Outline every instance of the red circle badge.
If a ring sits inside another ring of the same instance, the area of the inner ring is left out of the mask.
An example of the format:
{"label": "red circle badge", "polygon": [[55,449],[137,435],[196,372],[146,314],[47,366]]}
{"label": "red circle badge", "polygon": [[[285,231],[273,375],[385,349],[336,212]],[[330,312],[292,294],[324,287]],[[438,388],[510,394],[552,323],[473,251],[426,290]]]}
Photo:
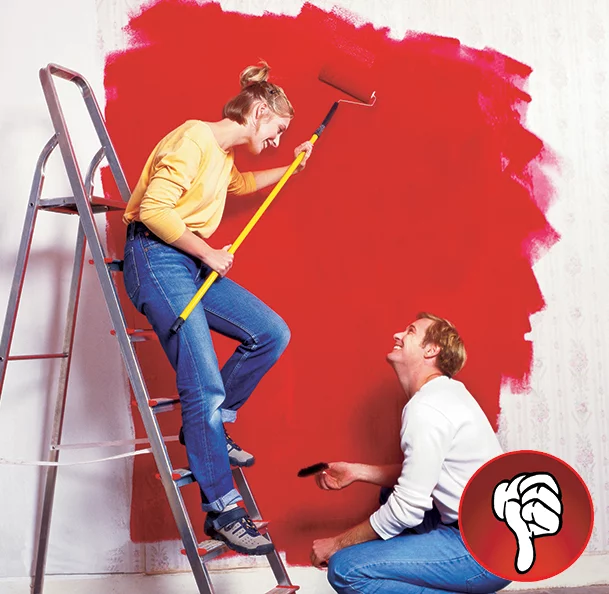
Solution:
{"label": "red circle badge", "polygon": [[589,491],[579,474],[565,462],[551,455],[535,451],[523,450],[503,454],[485,464],[472,476],[464,491],[459,508],[459,524],[464,543],[475,559],[490,572],[503,578],[515,581],[536,581],[557,575],[571,565],[583,552],[590,538],[593,524],[593,506]]}

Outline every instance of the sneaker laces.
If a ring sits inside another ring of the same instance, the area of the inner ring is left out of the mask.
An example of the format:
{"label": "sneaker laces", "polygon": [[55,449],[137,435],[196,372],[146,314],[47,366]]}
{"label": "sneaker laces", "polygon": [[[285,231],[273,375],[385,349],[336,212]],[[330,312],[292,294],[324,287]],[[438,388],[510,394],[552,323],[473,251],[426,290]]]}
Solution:
{"label": "sneaker laces", "polygon": [[242,451],[242,448],[235,442],[234,441],[229,434],[226,429],[224,429],[226,440],[229,445],[234,449],[238,451]]}
{"label": "sneaker laces", "polygon": [[252,536],[261,536],[257,528],[254,523],[248,515],[236,521],[232,524],[225,527],[226,531],[230,531],[237,536],[242,536],[242,534],[238,534],[238,530],[243,530],[243,534],[249,533]]}

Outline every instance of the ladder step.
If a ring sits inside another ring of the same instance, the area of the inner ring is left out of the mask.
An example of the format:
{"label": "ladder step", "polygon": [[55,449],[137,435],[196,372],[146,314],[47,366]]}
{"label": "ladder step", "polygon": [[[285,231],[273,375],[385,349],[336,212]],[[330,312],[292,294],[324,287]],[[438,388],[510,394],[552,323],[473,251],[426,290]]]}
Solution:
{"label": "ladder step", "polygon": [[189,468],[181,468],[177,469],[172,469],[172,477],[178,487],[181,487],[195,482],[194,476]]}
{"label": "ladder step", "polygon": [[[123,260],[115,259],[109,257],[104,258],[104,262],[111,271],[123,272],[124,262]],[[89,259],[88,262],[91,266],[95,263],[93,259]]]}
{"label": "ladder step", "polygon": [[[179,488],[191,483],[196,482],[193,475],[189,468],[178,468],[172,470],[172,478]],[[155,476],[158,480],[162,479],[159,473],[156,473]]]}
{"label": "ladder step", "polygon": [[[50,359],[67,358],[69,354],[65,353],[56,353],[54,354],[40,354],[24,355],[20,355],[8,356],[7,359],[9,361],[30,360],[45,359]],[[0,356],[0,362],[2,359]]]}
{"label": "ladder step", "polygon": [[[74,196],[66,197],[39,200],[39,208],[42,210],[68,214],[77,214],[78,212]],[[125,209],[126,203],[101,197],[91,197],[90,202],[93,213],[113,211],[121,211]]]}
{"label": "ladder step", "polygon": [[[173,410],[180,405],[180,400],[178,396],[173,398],[165,398],[149,399],[148,404],[152,411],[152,412],[157,413],[167,412]],[[131,404],[134,408],[138,406],[137,402],[134,398],[131,402]]]}
{"label": "ladder step", "polygon": [[[149,340],[158,341],[158,337],[155,332],[151,329],[139,329],[127,328],[127,333],[130,337],[132,342],[141,342]],[[116,337],[116,331],[111,329],[110,334]]]}
{"label": "ladder step", "polygon": [[157,399],[149,399],[149,405],[153,412],[158,413],[167,412],[175,409],[180,403],[180,398],[159,398]]}
{"label": "ladder step", "polygon": [[[202,542],[197,545],[197,552],[204,562],[207,562],[231,550],[224,542],[216,540],[208,540]],[[186,553],[185,549],[182,549],[181,552],[184,556]]]}
{"label": "ladder step", "polygon": [[[202,558],[204,562],[210,561],[212,559],[231,550],[224,542],[217,540],[207,539],[197,545],[198,554]],[[254,520],[253,522],[262,534],[270,522],[260,520]],[[186,553],[185,549],[181,549],[181,554],[185,555]]]}
{"label": "ladder step", "polygon": [[104,258],[104,261],[108,267],[111,271],[122,272],[123,272],[124,264],[124,260],[110,258],[106,257],[108,258]]}
{"label": "ladder step", "polygon": [[289,594],[297,592],[301,587],[297,585],[277,585],[271,590],[266,594]]}

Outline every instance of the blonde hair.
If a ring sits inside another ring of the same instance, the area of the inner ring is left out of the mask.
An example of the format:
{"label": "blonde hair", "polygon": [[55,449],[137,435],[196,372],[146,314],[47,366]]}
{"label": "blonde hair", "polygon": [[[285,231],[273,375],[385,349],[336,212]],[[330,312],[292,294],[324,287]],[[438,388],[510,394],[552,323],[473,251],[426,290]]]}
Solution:
{"label": "blonde hair", "polygon": [[453,324],[447,320],[439,317],[427,312],[422,312],[417,315],[417,319],[428,319],[433,322],[428,327],[422,342],[423,347],[429,344],[434,344],[441,348],[436,360],[436,365],[441,372],[450,377],[456,375],[464,366],[467,358],[467,354],[462,340]]}
{"label": "blonde hair", "polygon": [[295,111],[282,88],[268,81],[270,66],[262,60],[258,66],[249,66],[241,72],[240,77],[241,92],[227,102],[223,109],[223,117],[228,118],[242,125],[246,123],[246,119],[256,101],[262,101],[266,103],[271,111],[279,116],[292,118]]}

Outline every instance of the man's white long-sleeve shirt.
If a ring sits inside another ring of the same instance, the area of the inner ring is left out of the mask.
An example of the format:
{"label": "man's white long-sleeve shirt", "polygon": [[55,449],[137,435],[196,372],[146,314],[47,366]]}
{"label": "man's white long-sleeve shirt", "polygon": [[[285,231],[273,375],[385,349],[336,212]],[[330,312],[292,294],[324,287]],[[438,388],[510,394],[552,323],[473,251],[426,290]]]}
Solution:
{"label": "man's white long-sleeve shirt", "polygon": [[401,474],[387,502],[370,517],[371,526],[381,538],[388,539],[401,533],[404,529],[419,525],[423,520],[425,512],[431,509],[434,502],[440,513],[442,522],[448,524],[457,520],[460,499],[467,482],[483,464],[502,453],[498,440],[486,416],[476,401],[461,382],[442,376],[427,382],[407,403],[402,412],[401,443],[404,458]]}

